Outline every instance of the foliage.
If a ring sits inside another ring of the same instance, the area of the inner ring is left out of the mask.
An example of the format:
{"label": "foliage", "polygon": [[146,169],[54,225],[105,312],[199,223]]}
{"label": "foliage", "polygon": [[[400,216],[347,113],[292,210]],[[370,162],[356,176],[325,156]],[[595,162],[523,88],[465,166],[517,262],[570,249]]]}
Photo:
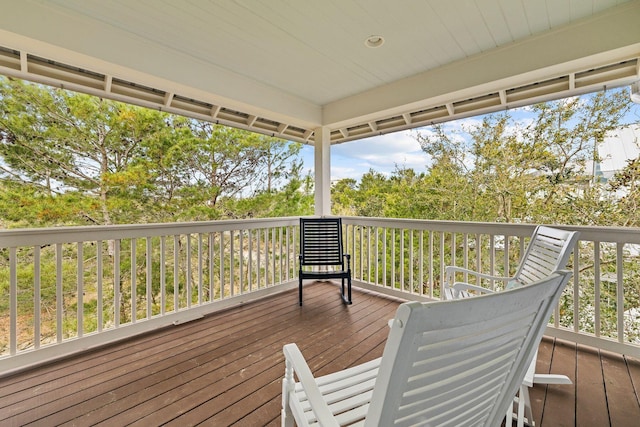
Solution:
{"label": "foliage", "polygon": [[[284,215],[308,212],[312,195],[302,192],[301,162],[298,157],[302,145],[275,138],[80,94],[30,84],[14,79],[0,78],[0,184],[3,188],[0,215],[3,227],[59,225],[103,224],[205,220],[271,214],[270,210],[254,208],[265,198],[277,199],[278,211]],[[241,200],[255,198],[252,208],[246,207],[246,212],[235,211],[243,208]]]}
{"label": "foliage", "polygon": [[[426,172],[419,174],[412,170],[398,168],[390,177],[371,170],[358,182],[350,179],[336,182],[333,187],[334,212],[366,216],[493,222],[513,222],[585,225],[640,225],[640,213],[635,209],[640,193],[638,189],[638,160],[630,161],[626,169],[609,183],[595,181],[592,174],[593,162],[598,161],[596,147],[606,135],[626,124],[625,117],[632,106],[625,91],[612,91],[534,105],[528,111],[529,120],[515,118],[515,113],[508,112],[486,115],[474,124],[451,129],[451,125],[436,125],[417,132],[414,136],[431,159]],[[621,199],[614,194],[622,187],[626,195]]]}

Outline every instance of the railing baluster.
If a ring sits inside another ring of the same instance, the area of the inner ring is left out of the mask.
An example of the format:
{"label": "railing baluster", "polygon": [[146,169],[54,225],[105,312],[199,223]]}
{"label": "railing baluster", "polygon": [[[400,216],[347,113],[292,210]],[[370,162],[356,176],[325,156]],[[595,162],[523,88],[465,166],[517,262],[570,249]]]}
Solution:
{"label": "railing baluster", "polygon": [[264,242],[265,268],[264,277],[265,287],[269,287],[269,269],[271,261],[271,256],[269,248],[270,243],[269,234],[269,230],[270,229],[266,228],[263,230],[264,234]]}
{"label": "railing baluster", "polygon": [[219,267],[220,289],[220,298],[223,299],[225,298],[225,285],[224,274],[225,270],[224,265],[224,232],[219,232],[219,263],[220,261]]}
{"label": "railing baluster", "polygon": [[[482,256],[482,240],[481,236],[478,232],[476,235],[476,265],[477,271],[481,271],[482,269],[482,262],[481,264]],[[465,282],[467,279],[468,275],[465,274]],[[475,283],[478,285],[481,283]]]}
{"label": "railing baluster", "polygon": [[444,290],[444,283],[445,261],[445,256],[444,258],[445,250],[445,233],[441,231],[440,236],[440,247],[439,251],[440,259],[439,258],[440,264],[440,275],[439,279],[440,285],[440,296],[442,297]]}
{"label": "railing baluster", "polygon": [[414,237],[413,232],[410,228],[408,231],[409,235],[409,286],[411,293],[415,293],[414,276],[414,271],[413,267],[414,263],[414,246],[413,248],[414,241]]}
{"label": "railing baluster", "polygon": [[152,256],[152,242],[151,237],[146,237],[146,318],[149,319],[153,316],[152,309],[152,287],[153,283],[152,278],[152,263],[153,265]]}
{"label": "railing baluster", "polygon": [[380,258],[379,247],[379,227],[375,227],[375,252],[374,256],[375,266],[375,283],[376,285],[380,283],[379,278],[379,262]]}
{"label": "railing baluster", "polygon": [[625,338],[624,317],[625,308],[624,303],[624,286],[623,245],[625,244],[617,242],[616,245],[616,270],[617,274],[616,287],[616,309],[617,319],[618,341],[619,343],[623,343]]}
{"label": "railing baluster", "polygon": [[214,233],[209,233],[209,294],[209,301],[212,301],[216,299],[216,289],[214,268],[215,262],[215,237]]}
{"label": "railing baluster", "polygon": [[252,260],[253,254],[253,230],[249,228],[248,233],[248,265],[247,269],[248,283],[249,292],[253,291],[253,258]]}
{"label": "railing baluster", "polygon": [[419,294],[424,296],[424,261],[423,263],[424,257],[424,230],[420,230],[419,233],[419,283]]}
{"label": "railing baluster", "polygon": [[77,337],[79,338],[83,336],[84,328],[84,322],[83,318],[84,308],[83,300],[84,286],[84,272],[83,263],[84,259],[83,250],[83,242],[78,242],[77,245],[77,296],[76,300],[77,306]]}
{"label": "railing baluster", "polygon": [[391,282],[390,284],[391,288],[396,289],[395,266],[396,268],[395,257],[395,246],[396,248],[395,242],[396,228],[392,228],[391,231]]}
{"label": "railing baluster", "polygon": [[130,240],[131,249],[130,247],[131,267],[130,275],[131,281],[131,286],[130,284],[131,293],[130,297],[131,299],[130,303],[131,307],[131,323],[136,323],[137,319],[137,291],[136,272],[137,268],[136,264],[137,250],[136,252],[137,241],[136,237]]}
{"label": "railing baluster", "polygon": [[180,307],[179,304],[179,290],[180,280],[179,282],[180,250],[179,235],[175,234],[177,235],[173,235],[174,245],[173,249],[174,277],[174,312],[178,312]]}
{"label": "railing baluster", "polygon": [[508,235],[503,235],[504,240],[503,259],[504,267],[504,271],[502,275],[506,277],[511,275],[509,252],[510,254],[510,240]]}
{"label": "railing baluster", "polygon": [[[490,259],[490,272],[489,274],[493,275],[497,274],[495,270],[495,235],[491,234],[493,235],[490,235],[490,253],[489,251]],[[490,284],[491,289],[495,289],[495,282],[492,280]]]}
{"label": "railing baluster", "polygon": [[383,286],[386,287],[387,283],[387,261],[386,263],[387,257],[387,230],[386,226],[383,230],[383,248],[382,252],[383,260]]}
{"label": "railing baluster", "polygon": [[190,308],[192,304],[192,253],[191,238],[191,234],[187,233],[185,236],[185,246],[186,257],[185,274],[186,290],[185,294],[186,300],[186,307]]}
{"label": "railing baluster", "polygon": [[235,237],[234,236],[234,230],[230,230],[229,247],[229,278],[230,292],[230,296],[234,296],[235,294],[234,269],[235,260],[234,241]]}
{"label": "railing baluster", "polygon": [[198,305],[201,305],[203,302],[204,275],[203,242],[204,237],[202,233],[198,233],[198,248],[197,246],[198,255]]}
{"label": "railing baluster", "polygon": [[366,281],[369,282],[371,281],[371,260],[372,256],[371,251],[371,227],[367,227],[367,258],[366,256],[367,262],[367,274]]}
{"label": "railing baluster", "polygon": [[260,242],[261,231],[260,229],[256,229],[256,264],[257,262],[256,269],[256,288],[259,289],[260,287],[260,276],[261,278],[260,269],[260,263],[261,255],[260,257],[261,249],[261,240]]}
{"label": "railing baluster", "polygon": [[103,240],[97,240],[96,244],[97,254],[96,252],[97,270],[97,331],[98,333],[102,332],[104,323],[104,302],[103,277],[104,273],[103,256]]}
{"label": "railing baluster", "polygon": [[34,348],[36,349],[40,348],[41,340],[41,263],[40,258],[41,254],[41,250],[40,246],[35,246],[34,249]]}
{"label": "railing baluster", "polygon": [[[117,239],[113,242],[114,248],[113,258],[114,260],[114,275],[113,279],[114,293],[114,321],[116,329],[121,323],[120,308],[121,310],[121,300],[120,277],[121,272],[120,269],[120,249],[121,241]],[[61,293],[62,283],[61,273],[59,279],[60,282],[58,287]],[[61,303],[62,296],[60,293],[59,304]],[[61,305],[60,305],[60,317],[62,310]],[[61,323],[62,319],[61,316],[60,319],[59,324]],[[61,253],[61,246],[59,250]],[[60,265],[60,271],[61,269],[61,263]],[[60,254],[59,258],[61,258]]]}
{"label": "railing baluster", "polygon": [[17,248],[12,247],[9,248],[10,280],[9,299],[10,297],[10,322],[9,341],[10,355],[14,356],[17,352],[17,343],[18,329],[17,322],[18,300],[17,261]]}
{"label": "railing baluster", "polygon": [[432,230],[429,233],[429,297],[434,298],[434,266],[433,259],[434,249],[433,251],[434,245],[434,236]]}
{"label": "railing baluster", "polygon": [[[595,298],[594,305],[595,316],[594,323],[594,332],[596,337],[600,337],[601,331],[601,320],[600,316],[601,308],[600,304],[601,300],[601,278],[600,255],[600,242],[596,241],[594,243],[594,300]],[[577,266],[577,259],[574,255],[574,266]],[[555,326],[558,327],[557,323]]]}
{"label": "railing baluster", "polygon": [[400,289],[406,292],[405,281],[405,267],[404,262],[405,256],[404,258],[405,250],[405,229],[400,229],[400,249],[399,253],[400,257]]}
{"label": "railing baluster", "polygon": [[160,315],[164,317],[166,310],[166,267],[165,263],[166,259],[166,236],[160,236],[160,244],[159,263],[160,297]]}
{"label": "railing baluster", "polygon": [[282,283],[283,281],[283,240],[282,242],[283,236],[283,231],[281,227],[278,227],[278,237],[279,259],[279,278],[278,283]]}
{"label": "railing baluster", "polygon": [[276,241],[276,229],[275,227],[271,229],[271,243],[272,251],[271,249],[272,265],[272,270],[271,274],[272,280],[272,285],[276,285],[276,274],[277,258],[276,253],[277,255],[276,246],[277,242]]}
{"label": "railing baluster", "polygon": [[469,267],[469,262],[468,258],[469,252],[469,244],[468,246],[469,237],[468,233],[464,233],[462,234],[463,244],[463,267],[468,269]]}
{"label": "railing baluster", "polygon": [[240,285],[240,293],[242,294],[244,293],[245,285],[244,280],[245,282],[244,275],[244,230],[240,230],[238,233],[238,243],[240,254],[238,269]]}

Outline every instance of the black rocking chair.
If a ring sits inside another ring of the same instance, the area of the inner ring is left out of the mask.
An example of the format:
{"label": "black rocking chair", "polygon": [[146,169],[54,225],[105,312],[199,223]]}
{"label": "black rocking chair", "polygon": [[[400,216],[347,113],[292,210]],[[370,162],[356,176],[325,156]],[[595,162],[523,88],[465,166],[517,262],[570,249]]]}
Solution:
{"label": "black rocking chair", "polygon": [[[319,280],[339,278],[342,282],[341,295],[344,304],[351,304],[351,279],[350,254],[343,254],[342,237],[342,227],[340,218],[300,218],[299,290],[299,304],[302,305],[302,287],[303,279],[312,279]],[[303,266],[324,266],[335,268],[325,271],[317,271],[303,270]],[[347,293],[345,296],[345,278],[347,282]]]}

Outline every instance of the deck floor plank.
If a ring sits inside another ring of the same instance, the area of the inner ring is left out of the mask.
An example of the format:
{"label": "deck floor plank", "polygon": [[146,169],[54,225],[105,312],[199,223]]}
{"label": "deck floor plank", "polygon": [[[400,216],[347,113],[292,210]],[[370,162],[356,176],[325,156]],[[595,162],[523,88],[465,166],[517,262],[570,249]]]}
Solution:
{"label": "deck floor plank", "polygon": [[576,370],[576,345],[572,343],[563,342],[559,340],[554,340],[553,356],[551,362],[550,373],[566,375],[572,381],[573,385],[555,384],[546,385],[546,391],[545,402],[541,418],[537,418],[548,425],[561,426],[575,426],[575,400],[576,392],[575,388],[576,380],[575,374]]}
{"label": "deck floor plank", "polygon": [[596,349],[584,346],[578,346],[577,367],[577,378],[574,383],[576,388],[576,425],[609,426],[609,420],[602,368],[600,356],[600,352]]}
{"label": "deck floor plank", "polygon": [[[297,342],[315,375],[322,375],[367,361],[381,356],[388,332],[387,320],[392,318],[400,301],[368,292],[354,291],[354,305],[346,306],[340,301],[336,284],[317,283],[306,285],[303,308],[297,305],[297,290],[293,290],[207,316],[199,320],[159,330],[25,371],[0,379],[0,425],[17,426],[89,425],[176,426],[196,425],[279,426],[284,360],[281,347],[288,342]],[[539,348],[537,371],[567,374],[575,385],[535,386],[531,392],[534,419],[537,427],[574,426],[636,426],[640,415],[640,361],[545,337]]]}
{"label": "deck floor plank", "polygon": [[602,362],[603,376],[605,379],[605,385],[608,405],[610,416],[611,426],[640,425],[640,408],[626,363],[622,355],[603,352]]}

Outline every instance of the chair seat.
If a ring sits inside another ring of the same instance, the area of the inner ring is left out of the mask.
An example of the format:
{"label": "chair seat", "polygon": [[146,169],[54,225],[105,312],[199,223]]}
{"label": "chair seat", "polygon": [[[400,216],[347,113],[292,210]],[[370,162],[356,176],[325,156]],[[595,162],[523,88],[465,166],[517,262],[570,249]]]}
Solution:
{"label": "chair seat", "polygon": [[303,271],[301,276],[305,279],[317,279],[338,278],[347,278],[351,274],[347,271],[337,270],[328,270],[326,271]]}

